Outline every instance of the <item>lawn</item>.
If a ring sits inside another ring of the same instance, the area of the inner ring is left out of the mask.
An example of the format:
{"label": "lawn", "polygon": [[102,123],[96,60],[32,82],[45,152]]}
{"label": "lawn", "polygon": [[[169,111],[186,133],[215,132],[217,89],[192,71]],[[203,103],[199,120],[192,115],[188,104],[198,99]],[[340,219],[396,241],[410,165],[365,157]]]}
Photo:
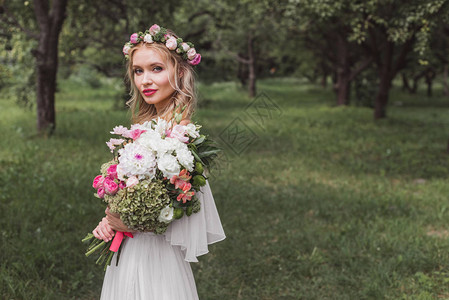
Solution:
{"label": "lawn", "polygon": [[[209,180],[226,234],[227,239],[210,247],[210,253],[200,258],[200,262],[192,265],[201,299],[449,299],[449,179],[449,154],[445,152],[449,136],[449,100],[438,96],[427,98],[423,93],[408,95],[395,88],[392,92],[386,120],[373,121],[371,109],[363,107],[335,107],[331,90],[314,86],[295,79],[272,79],[258,82],[259,97],[252,101],[237,84],[231,82],[200,85],[199,106],[194,120],[204,125],[204,129],[224,147],[225,151]],[[101,288],[103,271],[84,255],[85,246],[79,240],[94,228],[102,216],[104,205],[94,197],[91,183],[101,163],[111,157],[104,142],[109,139],[109,131],[117,124],[129,125],[129,114],[116,106],[117,90],[112,83],[104,83],[101,88],[93,89],[71,81],[62,81],[57,96],[57,130],[53,137],[46,139],[35,137],[35,112],[22,109],[9,99],[0,99],[0,179],[0,294],[3,299],[98,299]]]}

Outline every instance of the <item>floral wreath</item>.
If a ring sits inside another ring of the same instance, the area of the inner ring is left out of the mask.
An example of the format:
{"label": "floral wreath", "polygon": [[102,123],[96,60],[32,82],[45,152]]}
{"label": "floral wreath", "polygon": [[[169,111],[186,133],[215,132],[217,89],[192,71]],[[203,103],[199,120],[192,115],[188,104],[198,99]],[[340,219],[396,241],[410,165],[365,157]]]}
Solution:
{"label": "floral wreath", "polygon": [[177,53],[181,55],[183,59],[187,61],[191,65],[198,65],[201,60],[201,55],[197,53],[194,47],[194,44],[190,42],[185,42],[180,38],[178,38],[169,34],[167,29],[156,24],[153,24],[149,29],[144,32],[133,33],[130,37],[130,41],[125,44],[122,51],[126,59],[129,59],[129,53],[130,49],[140,43],[140,42],[149,43],[157,42],[165,44],[165,45],[169,50],[173,50]]}

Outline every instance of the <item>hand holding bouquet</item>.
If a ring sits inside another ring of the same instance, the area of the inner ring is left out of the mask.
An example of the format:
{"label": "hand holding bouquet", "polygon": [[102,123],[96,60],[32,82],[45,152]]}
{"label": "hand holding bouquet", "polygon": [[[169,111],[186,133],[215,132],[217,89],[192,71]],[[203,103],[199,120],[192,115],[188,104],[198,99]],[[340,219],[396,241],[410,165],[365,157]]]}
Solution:
{"label": "hand holding bouquet", "polygon": [[[149,231],[159,234],[164,233],[171,222],[184,216],[189,216],[200,210],[200,203],[196,195],[206,183],[205,168],[209,167],[219,150],[208,137],[200,133],[201,125],[194,124],[180,125],[181,114],[174,114],[172,120],[168,121],[160,118],[140,124],[133,124],[130,129],[122,126],[115,127],[111,133],[119,136],[119,138],[112,138],[106,143],[113,154],[113,159],[101,166],[101,174],[95,177],[92,185],[96,190],[95,196],[105,201],[111,212],[120,214],[120,220],[132,230],[145,232]],[[101,252],[96,263],[109,265],[114,253],[120,250],[121,242],[125,236],[132,238],[132,234],[128,232],[117,232],[113,240],[106,243],[89,234],[82,241],[91,242],[86,255]]]}

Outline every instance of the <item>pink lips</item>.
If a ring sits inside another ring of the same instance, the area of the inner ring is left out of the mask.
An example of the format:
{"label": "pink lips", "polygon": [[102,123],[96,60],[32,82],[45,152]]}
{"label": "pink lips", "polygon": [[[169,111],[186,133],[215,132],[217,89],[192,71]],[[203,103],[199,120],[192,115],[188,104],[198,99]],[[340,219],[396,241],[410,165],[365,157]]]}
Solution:
{"label": "pink lips", "polygon": [[153,89],[145,89],[144,91],[143,89],[143,93],[145,96],[149,96],[154,94],[157,90]]}

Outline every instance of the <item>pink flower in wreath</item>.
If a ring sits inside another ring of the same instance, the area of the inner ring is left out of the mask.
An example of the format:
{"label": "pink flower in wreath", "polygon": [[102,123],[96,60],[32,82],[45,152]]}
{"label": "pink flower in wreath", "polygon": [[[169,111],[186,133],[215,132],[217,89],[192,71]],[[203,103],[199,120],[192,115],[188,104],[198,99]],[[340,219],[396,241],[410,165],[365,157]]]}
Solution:
{"label": "pink flower in wreath", "polygon": [[187,52],[187,56],[189,60],[193,60],[196,56],[197,52],[196,52],[195,48],[190,48]]}
{"label": "pink flower in wreath", "polygon": [[177,47],[177,43],[176,38],[172,37],[170,37],[166,42],[166,47],[170,50],[175,50]]}
{"label": "pink flower in wreath", "polygon": [[128,55],[129,53],[129,51],[131,48],[129,45],[125,44],[122,50],[124,55]]}
{"label": "pink flower in wreath", "polygon": [[194,58],[194,59],[188,61],[189,64],[195,66],[193,65],[198,65],[201,61],[201,56],[198,52],[195,57]]}
{"label": "pink flower in wreath", "polygon": [[155,24],[151,26],[149,30],[150,34],[154,36],[156,34],[160,31],[160,27],[156,24]]}
{"label": "pink flower in wreath", "polygon": [[137,43],[138,35],[137,33],[133,33],[130,37],[130,42],[134,44]]}

